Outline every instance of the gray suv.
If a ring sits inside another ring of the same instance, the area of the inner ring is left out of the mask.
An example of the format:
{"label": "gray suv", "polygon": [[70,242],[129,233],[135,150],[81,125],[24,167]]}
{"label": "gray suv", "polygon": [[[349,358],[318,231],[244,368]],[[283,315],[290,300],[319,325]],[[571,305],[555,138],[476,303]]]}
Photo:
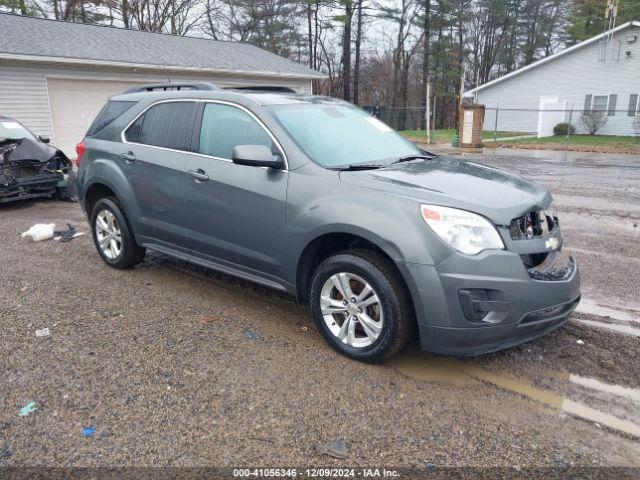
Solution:
{"label": "gray suv", "polygon": [[435,156],[417,148],[383,123],[350,104],[330,98],[273,91],[221,90],[210,84],[147,85],[111,98],[77,148],[81,202],[88,215],[98,253],[110,267],[127,268],[138,264],[150,249],[289,293],[310,304],[315,324],[326,340],[341,353],[358,360],[375,361],[392,357],[417,333],[423,350],[446,354],[476,354],[497,350],[537,338],[562,325],[580,300],[579,272],[573,258],[561,251],[563,242],[557,216],[549,212],[551,197],[547,190],[508,173],[481,165]]}

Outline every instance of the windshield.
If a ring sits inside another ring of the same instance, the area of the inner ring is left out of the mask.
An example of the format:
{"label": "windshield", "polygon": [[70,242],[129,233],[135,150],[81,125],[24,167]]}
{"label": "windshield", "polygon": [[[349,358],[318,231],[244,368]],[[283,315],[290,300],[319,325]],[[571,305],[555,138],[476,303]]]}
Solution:
{"label": "windshield", "polygon": [[284,128],[300,148],[315,162],[328,168],[362,164],[389,164],[401,157],[422,154],[419,149],[385,124],[358,108],[344,105],[318,104],[273,105],[267,109]]}
{"label": "windshield", "polygon": [[15,121],[9,120],[0,120],[0,141],[8,139],[17,139],[28,138],[32,140],[36,140],[33,134],[19,123]]}

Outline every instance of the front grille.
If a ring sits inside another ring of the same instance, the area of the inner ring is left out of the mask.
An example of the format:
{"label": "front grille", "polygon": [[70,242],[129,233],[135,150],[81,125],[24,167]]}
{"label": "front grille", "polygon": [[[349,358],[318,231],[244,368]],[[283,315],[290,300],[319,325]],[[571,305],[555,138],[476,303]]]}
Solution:
{"label": "front grille", "polygon": [[530,239],[546,235],[555,229],[559,223],[557,215],[551,215],[543,211],[533,211],[511,221],[509,229],[512,240],[521,240]]}
{"label": "front grille", "polygon": [[568,280],[573,274],[576,268],[576,264],[573,257],[563,252],[550,252],[544,262],[541,263],[535,267],[527,269],[527,271],[530,277],[535,280],[546,281],[561,281]]}

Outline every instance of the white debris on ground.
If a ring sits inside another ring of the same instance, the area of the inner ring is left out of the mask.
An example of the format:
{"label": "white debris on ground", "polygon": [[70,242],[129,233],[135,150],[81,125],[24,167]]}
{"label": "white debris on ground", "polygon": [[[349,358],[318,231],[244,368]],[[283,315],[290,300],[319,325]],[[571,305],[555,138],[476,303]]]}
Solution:
{"label": "white debris on ground", "polygon": [[50,335],[50,331],[48,327],[44,327],[46,328],[37,329],[35,332],[36,337],[42,338],[40,337],[46,337]]}
{"label": "white debris on ground", "polygon": [[30,229],[22,233],[20,237],[25,238],[30,237],[34,241],[42,241],[47,240],[53,238],[54,234],[55,224],[51,223],[52,224],[37,224],[33,225]]}

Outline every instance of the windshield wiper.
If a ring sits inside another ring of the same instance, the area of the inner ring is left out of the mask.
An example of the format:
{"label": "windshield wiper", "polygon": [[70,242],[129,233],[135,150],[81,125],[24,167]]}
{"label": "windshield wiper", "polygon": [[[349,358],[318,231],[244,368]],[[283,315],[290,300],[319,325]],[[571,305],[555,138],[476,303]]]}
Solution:
{"label": "windshield wiper", "polygon": [[409,161],[419,159],[429,160],[433,158],[434,157],[422,154],[416,154],[412,155],[408,155],[400,158],[391,164],[395,164]]}
{"label": "windshield wiper", "polygon": [[334,167],[334,169],[345,171],[364,170],[368,170],[382,168],[383,165],[377,164],[350,164],[352,165],[347,165]]}

